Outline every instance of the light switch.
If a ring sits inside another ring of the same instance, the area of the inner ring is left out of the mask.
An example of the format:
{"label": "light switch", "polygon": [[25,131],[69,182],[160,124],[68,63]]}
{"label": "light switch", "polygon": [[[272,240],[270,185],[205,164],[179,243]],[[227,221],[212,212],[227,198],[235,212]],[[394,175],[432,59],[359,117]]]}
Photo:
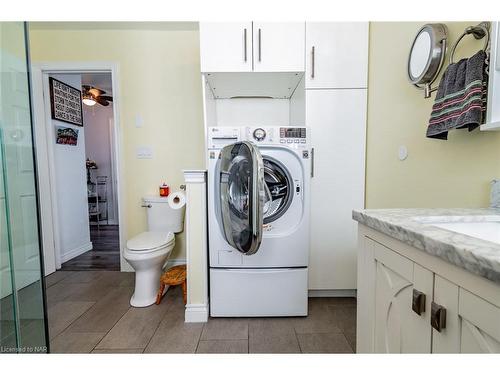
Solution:
{"label": "light switch", "polygon": [[140,114],[136,114],[135,119],[135,127],[138,128],[142,128],[143,126],[143,119],[141,115]]}
{"label": "light switch", "polygon": [[151,146],[138,146],[136,149],[136,153],[137,159],[152,159],[153,155],[153,151]]}

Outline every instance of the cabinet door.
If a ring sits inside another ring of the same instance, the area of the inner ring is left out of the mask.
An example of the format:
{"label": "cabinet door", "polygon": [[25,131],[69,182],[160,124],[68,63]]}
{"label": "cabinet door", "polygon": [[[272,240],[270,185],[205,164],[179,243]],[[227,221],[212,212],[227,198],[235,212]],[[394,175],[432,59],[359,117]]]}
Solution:
{"label": "cabinet door", "polygon": [[305,28],[305,23],[253,22],[253,43],[254,71],[261,72],[297,72],[304,71]]}
{"label": "cabinet door", "polygon": [[460,353],[500,353],[500,307],[496,306],[464,289],[460,288],[459,295],[459,311],[460,329]]}
{"label": "cabinet door", "polygon": [[309,289],[356,289],[356,269],[357,225],[351,218],[353,208],[364,208],[365,163],[366,90],[306,90],[306,123],[311,129],[312,142],[314,149],[314,176],[311,180],[311,240]]}
{"label": "cabinet door", "polygon": [[[376,353],[411,353],[416,352],[429,353],[431,348],[431,330],[425,315],[417,315],[412,309],[412,302],[413,290],[419,288],[432,289],[432,273],[424,268],[417,266],[410,260],[381,245],[376,244],[374,251],[374,256],[376,265],[375,292],[375,335],[374,344]],[[426,299],[432,300],[432,295],[427,295]],[[422,285],[416,284],[415,280]]]}
{"label": "cabinet door", "polygon": [[306,88],[367,88],[368,57],[368,22],[356,22],[352,23],[340,22],[307,22],[306,27]]}
{"label": "cabinet door", "polygon": [[219,23],[201,22],[199,27],[200,29],[200,42],[201,72],[248,72],[252,71],[252,22]]}

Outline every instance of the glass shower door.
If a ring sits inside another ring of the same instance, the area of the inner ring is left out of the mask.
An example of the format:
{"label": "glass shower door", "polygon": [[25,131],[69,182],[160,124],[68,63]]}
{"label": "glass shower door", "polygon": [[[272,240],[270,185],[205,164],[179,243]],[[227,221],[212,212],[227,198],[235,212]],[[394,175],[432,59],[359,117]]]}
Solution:
{"label": "glass shower door", "polygon": [[20,22],[0,22],[0,246],[0,353],[31,352],[47,352],[47,334],[41,250],[39,238],[38,213],[30,100],[27,43],[25,24]]}

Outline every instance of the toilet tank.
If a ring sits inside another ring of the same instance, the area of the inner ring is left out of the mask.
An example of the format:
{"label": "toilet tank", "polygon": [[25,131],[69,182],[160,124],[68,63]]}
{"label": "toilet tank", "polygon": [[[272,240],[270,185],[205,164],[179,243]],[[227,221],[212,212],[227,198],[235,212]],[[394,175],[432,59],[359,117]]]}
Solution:
{"label": "toilet tank", "polygon": [[147,206],[147,217],[148,231],[166,231],[176,233],[183,231],[185,206],[180,209],[174,209],[170,207],[167,197],[143,197],[144,204]]}

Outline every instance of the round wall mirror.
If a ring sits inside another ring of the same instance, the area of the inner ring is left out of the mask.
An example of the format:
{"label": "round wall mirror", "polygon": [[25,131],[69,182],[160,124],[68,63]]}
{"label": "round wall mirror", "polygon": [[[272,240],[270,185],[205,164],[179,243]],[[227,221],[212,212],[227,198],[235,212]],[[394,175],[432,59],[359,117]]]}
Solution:
{"label": "round wall mirror", "polygon": [[418,89],[423,89],[425,97],[430,97],[430,93],[436,90],[430,87],[437,77],[443,65],[446,49],[447,29],[444,24],[425,24],[418,32],[412,44],[409,55],[407,69],[408,77],[411,83],[415,85]]}

